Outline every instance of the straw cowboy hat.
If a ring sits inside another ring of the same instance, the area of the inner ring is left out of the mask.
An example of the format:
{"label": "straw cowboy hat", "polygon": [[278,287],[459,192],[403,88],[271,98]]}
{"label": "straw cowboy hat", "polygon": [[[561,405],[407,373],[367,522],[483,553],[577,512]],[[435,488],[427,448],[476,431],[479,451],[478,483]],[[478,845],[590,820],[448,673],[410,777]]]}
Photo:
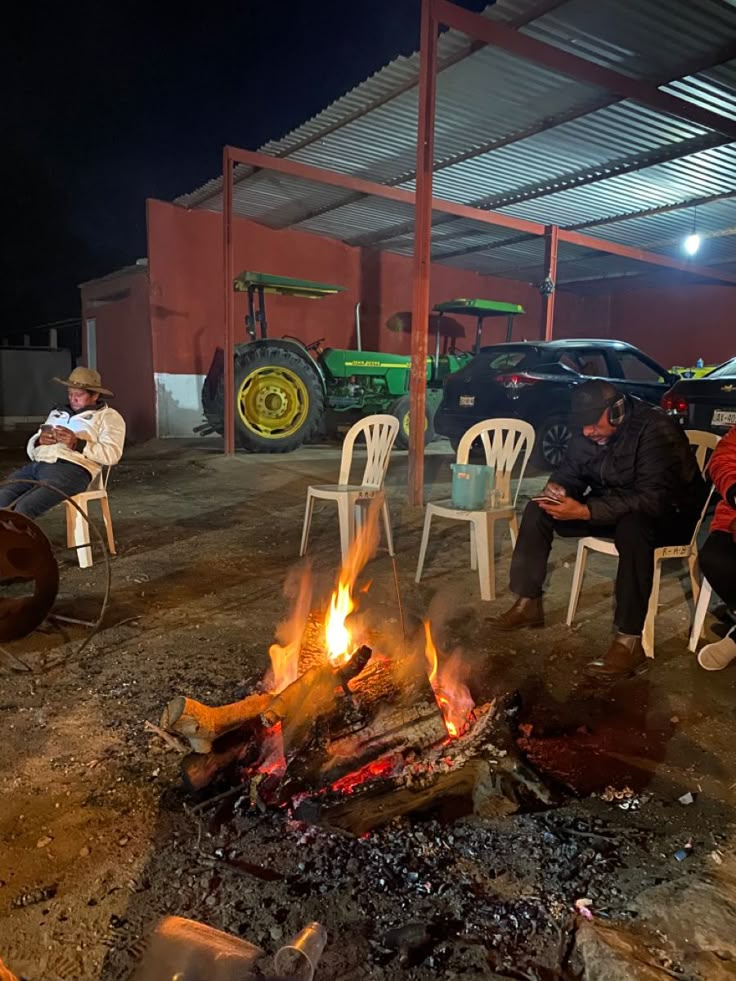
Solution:
{"label": "straw cowboy hat", "polygon": [[62,379],[55,377],[52,380],[68,388],[77,388],[101,394],[109,397],[113,397],[113,392],[103,387],[101,383],[101,377],[98,371],[87,367],[79,366],[72,371],[68,378]]}

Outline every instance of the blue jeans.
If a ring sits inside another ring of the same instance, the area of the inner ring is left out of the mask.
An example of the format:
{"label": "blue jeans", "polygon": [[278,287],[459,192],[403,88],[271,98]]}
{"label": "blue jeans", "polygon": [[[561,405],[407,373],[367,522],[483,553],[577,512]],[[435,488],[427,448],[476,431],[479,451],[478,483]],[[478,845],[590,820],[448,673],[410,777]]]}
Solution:
{"label": "blue jeans", "polygon": [[9,508],[16,502],[14,510],[33,519],[44,513],[64,500],[62,496],[54,491],[53,487],[71,497],[87,489],[92,478],[91,473],[81,466],[64,460],[53,463],[34,462],[28,464],[15,471],[3,480],[10,481],[14,479],[41,481],[52,486],[48,487],[38,487],[28,483],[10,484],[6,483],[0,486],[0,509]]}

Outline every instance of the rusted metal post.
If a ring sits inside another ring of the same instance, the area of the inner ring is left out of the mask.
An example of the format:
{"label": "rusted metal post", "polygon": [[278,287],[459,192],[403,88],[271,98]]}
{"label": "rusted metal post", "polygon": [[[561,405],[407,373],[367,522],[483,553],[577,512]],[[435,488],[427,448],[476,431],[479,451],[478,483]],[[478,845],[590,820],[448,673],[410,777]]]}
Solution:
{"label": "rusted metal post", "polygon": [[428,327],[430,307],[429,294],[430,280],[432,219],[432,177],[434,157],[434,122],[437,57],[437,21],[433,18],[433,0],[423,0],[421,16],[420,69],[417,151],[412,305],[409,462],[408,473],[410,503],[420,507],[423,502],[424,467],[424,448]]}
{"label": "rusted metal post", "polygon": [[224,386],[224,451],[226,455],[233,455],[235,451],[234,412],[234,305],[233,282],[234,278],[233,265],[232,217],[233,197],[233,164],[230,152],[230,148],[226,146],[223,151],[223,187],[222,191],[223,235],[223,277],[224,299],[224,364],[223,368]]}
{"label": "rusted metal post", "polygon": [[555,225],[550,225],[545,228],[545,252],[544,269],[545,275],[543,287],[542,324],[545,340],[550,341],[553,337],[556,288],[559,228]]}

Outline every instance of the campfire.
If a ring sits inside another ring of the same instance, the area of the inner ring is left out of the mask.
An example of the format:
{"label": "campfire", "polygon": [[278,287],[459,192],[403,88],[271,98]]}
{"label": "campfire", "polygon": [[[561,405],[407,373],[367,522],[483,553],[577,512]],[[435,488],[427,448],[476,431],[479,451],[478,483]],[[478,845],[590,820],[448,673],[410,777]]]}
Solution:
{"label": "campfire", "polygon": [[521,762],[510,737],[508,706],[497,701],[476,707],[466,683],[467,669],[459,650],[447,657],[438,650],[430,623],[389,654],[380,649],[354,616],[359,606],[356,596],[359,575],[376,550],[378,509],[370,508],[344,563],[326,609],[322,615],[311,612],[312,586],[308,570],[288,585],[293,607],[291,615],[278,629],[276,641],[269,650],[271,664],[261,689],[232,704],[212,708],[183,695],[171,700],[163,712],[161,727],[188,742],[190,750],[181,762],[184,783],[191,792],[203,791],[221,777],[240,783],[253,806],[288,807],[297,818],[361,833],[397,816],[430,807],[443,800],[463,798],[476,813],[508,812],[518,807],[520,791],[545,804],[552,803],[547,790]]}

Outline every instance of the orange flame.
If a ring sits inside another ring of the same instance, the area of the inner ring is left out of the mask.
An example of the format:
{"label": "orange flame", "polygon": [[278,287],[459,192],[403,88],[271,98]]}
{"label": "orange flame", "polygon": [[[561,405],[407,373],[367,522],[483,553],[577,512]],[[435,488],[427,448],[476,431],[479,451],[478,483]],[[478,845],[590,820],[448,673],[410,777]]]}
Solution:
{"label": "orange flame", "polygon": [[340,667],[349,662],[352,655],[352,641],[351,634],[345,623],[347,618],[354,608],[350,587],[347,583],[339,582],[337,588],[332,594],[326,620],[325,632],[326,638],[326,646],[329,662],[334,667]]}
{"label": "orange flame", "polygon": [[357,579],[365,565],[375,552],[378,541],[378,515],[380,509],[377,502],[372,502],[368,508],[363,521],[349,549],[339,574],[338,583],[332,594],[325,622],[325,644],[329,661],[333,667],[339,667],[349,663],[356,645],[346,622],[347,618],[356,609],[353,596]]}
{"label": "orange flame", "polygon": [[432,637],[429,621],[425,621],[425,657],[427,662],[429,681],[439,708],[442,713],[448,734],[452,738],[460,737],[466,726],[475,703],[467,687],[462,679],[463,667],[457,651],[446,663],[440,666],[437,650]]}

